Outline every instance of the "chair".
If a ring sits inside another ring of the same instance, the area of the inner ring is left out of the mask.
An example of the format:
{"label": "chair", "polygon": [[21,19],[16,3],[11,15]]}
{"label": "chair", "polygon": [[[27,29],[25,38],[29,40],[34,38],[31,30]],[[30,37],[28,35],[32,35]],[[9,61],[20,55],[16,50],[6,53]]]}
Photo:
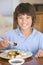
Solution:
{"label": "chair", "polygon": [[[36,12],[36,19],[34,25],[35,28],[39,31],[43,33],[43,12]],[[16,29],[18,27],[16,22],[13,22],[13,29]]]}

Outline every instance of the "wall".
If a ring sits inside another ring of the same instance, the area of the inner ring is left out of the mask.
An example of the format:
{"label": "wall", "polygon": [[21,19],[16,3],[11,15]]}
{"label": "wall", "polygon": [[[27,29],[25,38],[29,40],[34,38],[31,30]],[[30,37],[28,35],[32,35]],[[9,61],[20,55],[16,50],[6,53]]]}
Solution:
{"label": "wall", "polygon": [[39,3],[43,4],[43,0],[19,0],[22,2],[29,2],[34,4],[35,3]]}
{"label": "wall", "polygon": [[6,32],[12,29],[13,27],[12,17],[5,17],[1,15],[0,16],[0,36],[1,36]]}
{"label": "wall", "polygon": [[[15,10],[15,7],[20,3],[20,0],[5,0],[3,1],[3,0],[0,0],[0,11],[1,13],[0,13],[0,36],[2,36],[5,32],[13,29],[13,12]],[[9,7],[7,8],[7,10],[5,10],[9,2],[11,5],[10,7],[11,8],[10,11],[11,11],[11,16],[4,16],[2,13],[4,13],[5,14],[6,13],[7,14],[9,10],[8,9]],[[3,12],[4,9],[4,12]],[[11,3],[10,2],[11,2]],[[3,5],[2,5],[3,4]],[[5,8],[5,9],[4,8]],[[2,10],[2,11],[1,10]],[[7,13],[6,12],[7,12]]]}
{"label": "wall", "polygon": [[13,11],[14,11],[16,7],[20,2],[20,0],[13,0]]}

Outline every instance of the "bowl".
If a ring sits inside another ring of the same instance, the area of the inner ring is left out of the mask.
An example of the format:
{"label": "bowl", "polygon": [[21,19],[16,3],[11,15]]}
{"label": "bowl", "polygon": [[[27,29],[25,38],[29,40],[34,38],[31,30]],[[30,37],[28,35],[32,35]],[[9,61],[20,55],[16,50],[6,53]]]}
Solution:
{"label": "bowl", "polygon": [[15,59],[14,57],[12,60],[11,58],[8,62],[12,65],[22,65],[24,63],[24,59],[17,58]]}

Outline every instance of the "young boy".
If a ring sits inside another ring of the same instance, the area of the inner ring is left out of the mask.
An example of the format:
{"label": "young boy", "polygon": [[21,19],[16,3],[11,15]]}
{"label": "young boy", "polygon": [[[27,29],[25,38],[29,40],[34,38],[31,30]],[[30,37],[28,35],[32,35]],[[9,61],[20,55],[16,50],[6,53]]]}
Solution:
{"label": "young boy", "polygon": [[[34,6],[29,3],[20,3],[16,8],[14,12],[14,22],[17,22],[18,26],[18,28],[14,30],[12,30],[8,32],[5,33],[2,37],[3,39],[0,43],[0,49],[4,49],[2,50],[7,49],[15,49],[15,48],[20,50],[29,51],[33,53],[33,54],[37,54],[34,56],[39,57],[43,57],[43,34],[35,29],[33,27],[35,20],[36,16],[35,15],[35,10]],[[15,46],[9,43],[9,41],[13,42],[17,42],[17,45]]]}

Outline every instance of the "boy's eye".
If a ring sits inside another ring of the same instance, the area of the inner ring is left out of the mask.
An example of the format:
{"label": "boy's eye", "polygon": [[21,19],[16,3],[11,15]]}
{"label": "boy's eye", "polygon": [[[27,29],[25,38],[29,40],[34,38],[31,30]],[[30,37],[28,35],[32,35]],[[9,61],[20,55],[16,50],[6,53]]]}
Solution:
{"label": "boy's eye", "polygon": [[22,19],[21,15],[20,17],[19,15],[19,19]]}
{"label": "boy's eye", "polygon": [[30,17],[27,17],[28,20]]}

